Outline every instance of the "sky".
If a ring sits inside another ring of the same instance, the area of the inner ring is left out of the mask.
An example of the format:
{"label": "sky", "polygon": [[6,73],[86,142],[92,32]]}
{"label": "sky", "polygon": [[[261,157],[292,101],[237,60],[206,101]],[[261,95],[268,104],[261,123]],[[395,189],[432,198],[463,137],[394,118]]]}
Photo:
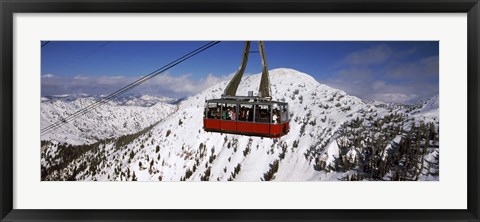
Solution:
{"label": "sky", "polygon": [[[439,94],[439,41],[265,41],[265,50],[269,69],[282,68],[291,68],[311,75],[319,82],[343,90],[349,94],[363,99],[410,104]],[[42,96],[64,94],[74,94],[83,93],[97,95],[107,95],[150,73],[209,42],[195,41],[52,41],[42,42],[41,55],[41,72]],[[180,98],[198,93],[217,83],[230,80],[240,64],[244,42],[240,41],[223,41],[161,74],[143,85],[136,88],[132,92]],[[251,53],[245,74],[256,74],[261,72],[261,62],[259,53]],[[251,51],[258,51],[257,42],[252,42]]]}

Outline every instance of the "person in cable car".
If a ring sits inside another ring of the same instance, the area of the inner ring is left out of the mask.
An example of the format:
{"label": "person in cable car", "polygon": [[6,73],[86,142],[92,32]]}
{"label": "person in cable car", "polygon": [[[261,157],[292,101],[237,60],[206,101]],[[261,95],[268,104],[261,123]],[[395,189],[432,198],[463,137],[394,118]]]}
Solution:
{"label": "person in cable car", "polygon": [[260,109],[259,108],[255,114],[255,121],[257,122],[261,122],[261,120],[262,110]]}
{"label": "person in cable car", "polygon": [[238,120],[243,121],[245,121],[246,120],[245,115],[245,107],[243,106],[241,106],[239,113]]}
{"label": "person in cable car", "polygon": [[226,110],[222,110],[222,120],[226,120],[227,119],[227,115]]}
{"label": "person in cable car", "polygon": [[273,123],[276,124],[280,121],[278,121],[278,117],[277,113],[278,113],[277,109],[274,109],[273,112],[273,117],[272,115],[273,119]]}
{"label": "person in cable car", "polygon": [[253,121],[253,108],[251,108],[247,110],[248,121],[251,122]]}
{"label": "person in cable car", "polygon": [[235,120],[236,118],[236,114],[233,108],[230,112],[231,112],[230,117],[231,115],[231,120]]}

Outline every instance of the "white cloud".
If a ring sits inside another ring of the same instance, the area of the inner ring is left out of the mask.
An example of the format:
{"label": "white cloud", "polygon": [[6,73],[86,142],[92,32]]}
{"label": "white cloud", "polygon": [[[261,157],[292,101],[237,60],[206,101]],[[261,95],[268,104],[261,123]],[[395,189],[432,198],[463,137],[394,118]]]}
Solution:
{"label": "white cloud", "polygon": [[373,94],[372,98],[376,100],[383,101],[393,102],[398,103],[407,103],[417,98],[418,96],[414,94],[410,94],[394,93],[379,93],[377,94]]}
{"label": "white cloud", "polygon": [[405,62],[401,63],[397,62],[393,62],[387,65],[386,66],[383,71],[386,77],[394,79],[422,79],[436,77],[438,78],[439,68],[439,56],[430,56],[432,57],[427,57],[419,60],[415,62]]}
{"label": "white cloud", "polygon": [[[358,68],[352,67],[347,69],[341,70],[331,78],[323,80],[322,82],[335,88],[343,90],[349,94],[356,96],[363,99],[373,99],[385,102],[411,103],[434,96],[438,94],[438,82],[425,77],[422,73],[414,75],[406,74],[393,77],[389,77],[395,79],[381,80],[380,79],[388,77],[389,75],[381,73],[376,73],[372,70],[368,70],[364,68]],[[400,71],[401,68],[395,69]]]}
{"label": "white cloud", "polygon": [[108,78],[113,79],[122,79],[126,77],[122,76],[111,76]]}
{"label": "white cloud", "polygon": [[[204,77],[199,79],[195,79],[192,74],[176,75],[165,73],[157,76],[132,89],[130,92],[136,92],[155,95],[159,95],[173,97],[177,98],[196,94],[220,82],[229,80],[234,74],[218,76],[220,75],[209,74]],[[104,94],[109,94],[114,92],[121,88],[127,86],[142,77],[140,76],[133,77],[119,76],[102,76],[94,77],[76,76],[74,77],[61,77],[53,79],[46,79],[42,80],[42,95],[46,95],[70,93]]]}
{"label": "white cloud", "polygon": [[417,48],[408,49],[394,50],[383,43],[371,47],[350,53],[343,60],[342,66],[335,73],[332,77],[323,80],[323,82],[331,86],[345,91],[349,94],[365,99],[374,99],[385,102],[411,103],[434,96],[438,94],[439,63],[439,59],[438,55],[416,59],[410,59],[408,58],[417,52]]}
{"label": "white cloud", "polygon": [[53,78],[54,76],[54,75],[49,73],[49,74],[42,75],[41,77],[44,78]]}
{"label": "white cloud", "polygon": [[84,76],[78,75],[73,78],[76,80],[85,80],[89,78]]}
{"label": "white cloud", "polygon": [[383,62],[390,58],[393,54],[393,50],[391,48],[384,44],[379,44],[381,45],[376,45],[366,49],[353,52],[346,56],[345,61],[346,63],[354,65],[365,65],[382,63]]}

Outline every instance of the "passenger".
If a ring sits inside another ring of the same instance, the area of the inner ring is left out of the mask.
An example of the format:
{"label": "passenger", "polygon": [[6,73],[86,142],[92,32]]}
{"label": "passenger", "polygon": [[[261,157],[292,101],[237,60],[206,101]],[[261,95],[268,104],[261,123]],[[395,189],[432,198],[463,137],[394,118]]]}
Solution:
{"label": "passenger", "polygon": [[226,110],[222,110],[222,119],[225,120],[226,120],[227,116]]}
{"label": "passenger", "polygon": [[272,117],[273,120],[271,120],[275,123],[279,123],[280,122],[279,119],[280,115],[279,114],[279,110],[277,109],[273,109],[272,114],[273,114]]}
{"label": "passenger", "polygon": [[248,121],[252,122],[253,120],[253,109],[248,109],[247,111]]}
{"label": "passenger", "polygon": [[231,115],[230,113],[231,119],[231,120],[235,120],[236,116],[234,115],[236,114],[232,109],[231,111]]}
{"label": "passenger", "polygon": [[238,120],[243,121],[244,121],[244,111],[243,107],[242,107],[239,112]]}
{"label": "passenger", "polygon": [[261,109],[259,115],[258,122],[267,122],[267,117],[266,113],[264,109]]}
{"label": "passenger", "polygon": [[218,116],[219,110],[215,108],[210,109],[213,111],[211,112],[212,118],[217,118]]}
{"label": "passenger", "polygon": [[208,108],[207,113],[207,118],[213,118],[212,113],[212,109],[210,108]]}
{"label": "passenger", "polygon": [[255,112],[255,121],[258,122],[260,121],[261,117],[262,110],[258,109],[259,110],[255,110],[258,112]]}
{"label": "passenger", "polygon": [[242,106],[239,114],[239,120],[244,121],[246,120],[245,116],[246,110],[245,112],[245,108],[246,107]]}

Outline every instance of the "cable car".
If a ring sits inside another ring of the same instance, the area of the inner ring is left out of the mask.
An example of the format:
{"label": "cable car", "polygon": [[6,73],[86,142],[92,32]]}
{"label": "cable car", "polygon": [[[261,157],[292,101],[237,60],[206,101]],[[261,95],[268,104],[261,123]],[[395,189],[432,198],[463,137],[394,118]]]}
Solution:
{"label": "cable car", "polygon": [[262,62],[262,74],[258,94],[257,96],[253,96],[253,92],[249,91],[247,96],[237,96],[236,92],[242,78],[248,60],[248,56],[250,52],[250,41],[245,41],[244,50],[241,64],[235,75],[227,86],[220,99],[205,100],[205,108],[203,122],[203,129],[208,132],[215,132],[274,138],[278,138],[289,133],[289,125],[288,104],[284,102],[272,101],[269,77],[263,41],[259,41],[258,44]]}

